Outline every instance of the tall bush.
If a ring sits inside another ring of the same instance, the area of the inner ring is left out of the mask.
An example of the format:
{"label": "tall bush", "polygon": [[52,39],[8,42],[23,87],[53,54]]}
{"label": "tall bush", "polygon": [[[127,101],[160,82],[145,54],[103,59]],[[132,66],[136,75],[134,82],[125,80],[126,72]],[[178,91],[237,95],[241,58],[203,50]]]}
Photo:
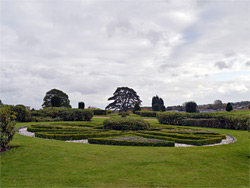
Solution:
{"label": "tall bush", "polygon": [[0,110],[0,150],[2,151],[6,149],[8,145],[8,143],[12,140],[15,133],[15,116],[13,115],[12,114],[10,110],[3,108],[1,109]]}

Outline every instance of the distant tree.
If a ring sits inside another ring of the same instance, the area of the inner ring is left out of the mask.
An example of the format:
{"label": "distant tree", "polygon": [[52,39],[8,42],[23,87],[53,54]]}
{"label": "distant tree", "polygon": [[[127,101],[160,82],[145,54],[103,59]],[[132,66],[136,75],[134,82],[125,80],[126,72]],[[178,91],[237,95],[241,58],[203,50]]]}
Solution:
{"label": "distant tree", "polygon": [[[43,100],[45,102],[42,105],[42,107],[53,107],[52,102],[52,97],[54,101],[53,100],[54,105],[58,105],[59,101],[58,98],[60,98],[60,105],[57,107],[67,107],[71,108],[70,101],[67,94],[62,91],[61,91],[57,89],[53,89],[49,91],[48,91],[45,96]],[[54,97],[57,96],[56,98]]]}
{"label": "distant tree", "polygon": [[164,102],[162,98],[160,98],[156,95],[157,96],[153,96],[152,101],[152,110],[155,111],[166,111],[166,109],[164,105]]}
{"label": "distant tree", "polygon": [[85,107],[85,103],[83,102],[79,102],[78,105],[79,110],[80,109],[84,109]]}
{"label": "distant tree", "polygon": [[185,108],[186,108],[186,112],[193,113],[197,112],[197,104],[195,102],[191,101],[189,102],[187,102]]}
{"label": "distant tree", "polygon": [[132,88],[124,87],[118,87],[112,97],[108,98],[108,100],[114,100],[114,102],[110,103],[106,108],[106,109],[110,109],[123,111],[126,112],[130,109],[132,109],[135,105],[137,103],[140,105],[142,101],[141,101],[139,96],[137,94]]}
{"label": "distant tree", "polygon": [[136,103],[133,109],[133,113],[137,112],[135,111],[140,111],[141,109],[140,105],[137,103]]}
{"label": "distant tree", "polygon": [[0,99],[0,105],[3,105],[2,101]]}
{"label": "distant tree", "polygon": [[214,110],[222,109],[223,108],[223,104],[221,100],[215,100],[213,106]]}
{"label": "distant tree", "polygon": [[250,104],[248,108],[250,109]]}
{"label": "distant tree", "polygon": [[226,111],[230,112],[231,110],[232,112],[233,108],[230,102],[228,102],[226,106]]}
{"label": "distant tree", "polygon": [[51,98],[51,103],[52,107],[61,107],[61,97],[60,97],[56,95]]}

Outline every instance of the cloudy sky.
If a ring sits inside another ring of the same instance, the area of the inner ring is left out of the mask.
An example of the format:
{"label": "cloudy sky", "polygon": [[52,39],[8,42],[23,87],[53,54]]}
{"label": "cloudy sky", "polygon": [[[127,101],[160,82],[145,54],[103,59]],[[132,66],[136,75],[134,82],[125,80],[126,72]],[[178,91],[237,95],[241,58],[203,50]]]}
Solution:
{"label": "cloudy sky", "polygon": [[41,108],[45,94],[51,89],[56,88],[61,90],[68,94],[72,106],[76,108],[79,101],[84,101],[86,106],[91,106],[103,108],[109,104],[108,98],[112,96],[117,87],[132,87],[141,98],[143,106],[150,106],[152,97],[157,95],[163,98],[166,106],[175,105],[180,105],[187,101],[194,101],[198,104],[212,103],[217,99],[227,102],[250,100],[250,0],[244,0],[88,0],[0,0],[0,59],[1,63],[0,72],[1,79],[0,98],[4,104],[23,104],[37,109]]}

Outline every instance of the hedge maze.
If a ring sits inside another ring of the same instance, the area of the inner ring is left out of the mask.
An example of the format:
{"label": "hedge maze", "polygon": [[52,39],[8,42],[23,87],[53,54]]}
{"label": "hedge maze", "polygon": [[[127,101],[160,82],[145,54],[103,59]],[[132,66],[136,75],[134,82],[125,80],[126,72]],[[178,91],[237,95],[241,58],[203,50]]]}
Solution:
{"label": "hedge maze", "polygon": [[106,120],[102,123],[89,121],[89,122],[72,123],[68,122],[62,123],[56,123],[33,125],[29,126],[27,130],[31,132],[34,132],[36,137],[51,139],[62,140],[75,140],[88,139],[88,143],[93,144],[115,145],[138,146],[163,146],[174,147],[175,143],[179,143],[200,146],[210,144],[220,143],[224,139],[226,138],[226,135],[204,130],[187,128],[179,126],[157,124],[151,125],[147,122],[143,120],[134,119],[130,118],[114,118]]}

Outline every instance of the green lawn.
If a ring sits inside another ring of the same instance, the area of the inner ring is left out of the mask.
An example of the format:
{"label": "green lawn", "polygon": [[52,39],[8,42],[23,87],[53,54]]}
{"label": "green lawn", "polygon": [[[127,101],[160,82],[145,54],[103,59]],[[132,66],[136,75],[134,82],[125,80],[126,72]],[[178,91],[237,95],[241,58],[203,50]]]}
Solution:
{"label": "green lawn", "polygon": [[[231,135],[239,140],[232,144],[216,146],[191,147],[187,148],[155,147],[110,146],[75,143],[68,143],[61,141],[27,137],[22,135],[16,134],[10,145],[19,147],[1,154],[1,183],[0,187],[179,187],[233,187],[249,187],[249,136],[247,131],[239,131],[231,130],[202,128],[207,130],[211,130]],[[28,125],[31,123],[18,123],[17,127]],[[91,120],[100,122],[104,119],[95,119]],[[156,124],[155,120],[149,122]]]}

